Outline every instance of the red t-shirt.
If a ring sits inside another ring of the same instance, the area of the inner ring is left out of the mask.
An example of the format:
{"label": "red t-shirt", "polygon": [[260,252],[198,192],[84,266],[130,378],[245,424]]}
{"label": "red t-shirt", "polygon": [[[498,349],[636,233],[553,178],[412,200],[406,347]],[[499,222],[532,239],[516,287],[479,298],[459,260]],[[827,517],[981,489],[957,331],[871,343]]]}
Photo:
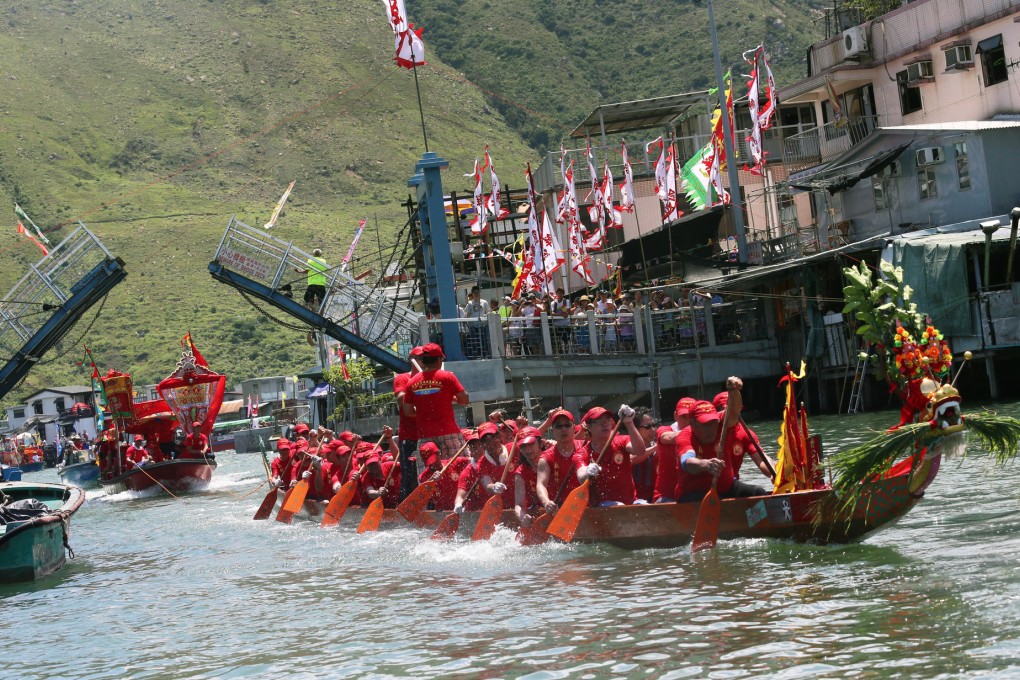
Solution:
{"label": "red t-shirt", "polygon": [[[630,442],[630,435],[616,435],[598,462],[602,470],[591,486],[595,492],[591,496],[593,505],[608,501],[621,502],[628,505],[633,504],[636,497],[630,454],[625,450]],[[592,450],[590,442],[585,442],[585,456],[588,461],[594,461],[600,452]],[[574,455],[579,465],[587,463],[582,463],[578,453]]]}
{"label": "red t-shirt", "polygon": [[445,435],[459,433],[460,429],[454,417],[452,405],[455,396],[465,390],[453,372],[442,370],[429,370],[412,377],[409,381],[405,390],[405,402],[416,407],[416,422],[419,439],[438,437]]}
{"label": "red t-shirt", "polygon": [[[718,438],[710,443],[703,443],[693,435],[692,429],[688,427],[679,433],[676,440],[676,451],[681,459],[686,452],[693,450],[699,459],[713,459]],[[738,427],[729,429],[720,454],[726,464],[718,477],[717,490],[720,494],[725,494],[732,486],[734,477],[731,463],[733,459],[732,448],[736,441]],[[695,492],[707,492],[712,482],[712,474],[688,474],[681,463],[679,470],[677,500],[685,494]]]}
{"label": "red t-shirt", "polygon": [[480,478],[481,476],[478,466],[473,463],[464,467],[459,474],[457,489],[467,491],[469,495],[465,498],[464,505],[466,510],[474,511],[481,510],[485,503],[489,494],[481,488],[477,488],[481,486]]}
{"label": "red t-shirt", "polygon": [[[419,439],[415,415],[406,415],[401,407],[399,414],[398,439],[405,441],[413,441]],[[412,377],[410,372],[396,374],[393,384],[394,394],[398,394],[406,391],[406,388]]]}
{"label": "red t-shirt", "polygon": [[[490,458],[488,454],[483,454],[476,465],[471,467],[466,477],[462,477],[458,484],[458,488],[470,489],[474,482],[488,476],[492,483],[501,481],[504,469],[504,465]],[[512,481],[509,477],[502,482],[507,486],[507,490],[501,494],[504,508],[512,508],[514,503]],[[482,506],[492,494],[483,486],[483,482],[479,481],[477,486],[472,494],[472,498],[480,498]],[[469,507],[466,509],[475,509]]]}
{"label": "red t-shirt", "polygon": [[673,432],[672,426],[661,426],[657,431],[658,445],[656,459],[657,465],[653,496],[653,502],[657,502],[664,497],[676,500],[676,493],[679,477],[679,459],[677,452],[675,439],[670,443],[663,443],[661,437],[665,434]]}
{"label": "red t-shirt", "polygon": [[[377,490],[385,483],[386,492],[383,496],[383,503],[385,508],[396,508],[400,501],[400,464],[389,461],[380,462],[381,470],[381,476],[377,478],[366,472],[361,478],[360,487],[363,499],[366,505],[372,501],[365,493],[370,486]],[[386,478],[394,465],[398,465],[387,481]]]}
{"label": "red t-shirt", "polygon": [[[572,490],[578,487],[577,472],[580,466],[587,464],[586,453],[582,442],[574,441],[574,453],[569,456],[563,456],[554,445],[542,452],[540,459],[544,459],[549,467],[550,473],[546,488],[549,499],[560,506]],[[578,462],[579,454],[581,458],[582,462]]]}
{"label": "red t-shirt", "polygon": [[290,456],[284,458],[279,455],[271,461],[270,467],[272,476],[279,479],[284,480],[289,470],[292,460]]}
{"label": "red t-shirt", "polygon": [[537,470],[523,461],[514,471],[514,479],[511,484],[515,487],[517,478],[520,478],[524,486],[525,492],[523,507],[527,511],[537,504],[537,494],[536,490],[537,480]]}
{"label": "red t-shirt", "polygon": [[[455,502],[460,476],[463,470],[469,466],[470,459],[460,455],[450,466],[445,473],[437,482],[438,487],[432,501],[432,506],[438,511],[448,511],[453,509]],[[423,483],[432,477],[437,470],[426,469],[419,478],[419,483]],[[446,461],[441,464],[446,466]]]}
{"label": "red t-shirt", "polygon": [[146,447],[146,451],[154,463],[164,462],[165,458],[159,446],[154,442],[149,442]]}
{"label": "red t-shirt", "polygon": [[187,450],[187,457],[194,457],[201,458],[205,455],[203,453],[208,447],[208,438],[203,434],[198,432],[187,435],[184,444]]}
{"label": "red t-shirt", "polygon": [[132,463],[140,463],[143,459],[146,453],[144,448],[136,446],[132,444],[127,448],[126,455],[127,460]]}
{"label": "red t-shirt", "polygon": [[730,463],[734,473],[734,477],[738,480],[745,453],[755,450],[753,442],[759,441],[757,436],[751,431],[739,423],[733,428],[737,433],[735,441],[730,452]]}

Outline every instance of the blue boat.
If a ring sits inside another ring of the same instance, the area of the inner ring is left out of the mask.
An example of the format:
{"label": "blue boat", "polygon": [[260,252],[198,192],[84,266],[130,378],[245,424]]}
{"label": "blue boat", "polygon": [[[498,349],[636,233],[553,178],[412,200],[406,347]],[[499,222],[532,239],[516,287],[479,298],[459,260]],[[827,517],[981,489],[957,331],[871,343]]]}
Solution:
{"label": "blue boat", "polygon": [[99,487],[100,467],[94,462],[85,462],[65,466],[57,468],[61,480],[64,484],[76,486],[82,488],[94,488]]}
{"label": "blue boat", "polygon": [[19,467],[23,473],[43,471],[45,463],[42,461],[38,462],[25,462],[20,464]]}
{"label": "blue boat", "polygon": [[65,547],[69,552],[68,537],[71,516],[83,505],[86,493],[81,488],[59,484],[16,482],[0,483],[0,583],[12,583],[40,579],[60,569],[66,562]]}
{"label": "blue boat", "polygon": [[20,467],[5,465],[0,465],[0,482],[21,481],[22,477]]}

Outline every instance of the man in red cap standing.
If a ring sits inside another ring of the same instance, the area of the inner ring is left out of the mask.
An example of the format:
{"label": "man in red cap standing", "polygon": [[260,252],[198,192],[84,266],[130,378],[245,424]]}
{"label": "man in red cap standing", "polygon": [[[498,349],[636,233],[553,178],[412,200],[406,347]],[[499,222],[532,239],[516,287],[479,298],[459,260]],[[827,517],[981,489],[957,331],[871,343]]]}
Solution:
{"label": "man in red cap standing", "polygon": [[[771,480],[774,478],[769,466],[763,459],[762,455],[758,453],[760,446],[758,436],[740,420],[738,411],[737,434],[737,440],[732,449],[732,456],[731,465],[736,479],[740,478],[740,471],[745,453],[749,454],[752,460],[765,477]],[[729,393],[725,391],[717,394],[712,401],[713,405],[721,415],[728,405]]]}
{"label": "man in red cap standing", "polygon": [[422,372],[411,378],[405,388],[402,408],[403,412],[416,418],[419,442],[430,441],[437,444],[444,457],[451,457],[464,446],[465,440],[454,417],[453,404],[467,405],[470,400],[467,392],[453,373],[442,369],[442,363],[445,357],[441,347],[433,342],[422,347],[420,361]]}
{"label": "man in red cap standing", "polygon": [[[399,450],[399,458],[402,470],[412,470],[411,460],[418,446],[418,432],[415,415],[406,413],[403,407],[407,386],[411,379],[420,372],[420,366],[418,360],[422,353],[423,347],[417,346],[410,350],[410,357],[411,371],[398,374],[394,377],[393,388],[399,410],[399,424],[398,428]],[[418,480],[415,475],[409,473],[402,475],[401,498],[405,498],[418,486]]]}
{"label": "man in red cap standing", "polygon": [[767,489],[736,480],[732,466],[733,448],[739,439],[736,425],[742,402],[741,392],[743,382],[737,377],[727,378],[728,404],[722,418],[712,403],[705,401],[695,402],[690,412],[692,423],[676,438],[676,449],[680,457],[678,493],[678,502],[700,501],[709,490],[714,478],[719,496],[723,498],[745,497],[768,495]]}

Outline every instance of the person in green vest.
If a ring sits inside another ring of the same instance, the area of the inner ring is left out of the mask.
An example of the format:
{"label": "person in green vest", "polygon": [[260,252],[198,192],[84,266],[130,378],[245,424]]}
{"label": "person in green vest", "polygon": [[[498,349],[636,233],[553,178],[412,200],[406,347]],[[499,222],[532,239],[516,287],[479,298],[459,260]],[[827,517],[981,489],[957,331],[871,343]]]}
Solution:
{"label": "person in green vest", "polygon": [[306,261],[307,268],[295,268],[296,273],[307,273],[307,284],[304,296],[305,307],[315,310],[320,306],[325,296],[327,279],[326,274],[330,267],[321,257],[322,253],[321,249],[317,248],[312,251],[312,257]]}

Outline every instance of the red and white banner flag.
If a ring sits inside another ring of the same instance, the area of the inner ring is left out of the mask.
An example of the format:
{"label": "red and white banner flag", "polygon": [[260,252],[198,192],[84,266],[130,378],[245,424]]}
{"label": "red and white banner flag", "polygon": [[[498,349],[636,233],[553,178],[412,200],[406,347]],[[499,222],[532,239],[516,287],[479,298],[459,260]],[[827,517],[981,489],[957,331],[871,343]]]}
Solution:
{"label": "red and white banner flag", "polygon": [[675,152],[675,142],[671,142],[668,148],[666,164],[666,177],[665,181],[667,198],[663,205],[663,223],[670,222],[680,218],[684,213],[678,208],[677,186],[679,170]]}
{"label": "red and white banner flag", "polygon": [[663,138],[660,137],[646,145],[646,153],[650,154],[658,146],[659,154],[655,167],[654,175],[657,195],[664,204],[668,199],[668,195],[666,157]]}
{"label": "red and white banner flag", "polygon": [[477,236],[483,234],[487,228],[487,213],[485,207],[485,201],[482,186],[482,178],[477,159],[475,159],[473,172],[465,175],[467,177],[473,177],[475,181],[472,203],[475,215],[470,224],[472,234]]}
{"label": "red and white banner flag", "polygon": [[625,141],[621,141],[621,150],[624,173],[624,180],[620,190],[621,196],[620,201],[619,210],[625,212],[633,212],[635,208],[635,200],[633,178],[633,170],[629,160],[627,148]]}
{"label": "red and white banner flag", "polygon": [[766,130],[770,128],[774,121],[774,115],[777,109],[778,104],[775,87],[775,81],[770,67],[768,63],[764,46],[760,46],[760,51],[762,68],[764,69],[766,77],[766,93],[767,101],[761,108],[759,114],[759,122],[761,130]]}
{"label": "red and white banner flag", "polygon": [[563,176],[564,189],[560,203],[558,221],[567,223],[568,249],[571,261],[570,266],[577,273],[591,286],[596,282],[588,268],[589,257],[584,244],[584,237],[582,233],[582,226],[579,220],[572,158],[569,166],[566,165],[566,150],[561,146],[561,172]]}
{"label": "red and white banner flag", "polygon": [[605,221],[604,206],[601,189],[596,170],[594,158],[589,142],[586,139],[586,159],[589,171],[591,182],[591,188],[585,200],[590,202],[591,204],[588,210],[589,217],[592,224],[598,227]]}
{"label": "red and white banner flag", "polygon": [[383,0],[388,10],[388,21],[394,34],[395,44],[395,60],[398,66],[409,68],[426,65],[424,58],[424,44],[421,37],[423,31],[421,27],[415,28],[413,24],[408,22],[407,15],[403,0]]}
{"label": "red and white banner flag", "polygon": [[497,175],[489,153],[487,144],[485,147],[485,164],[488,168],[490,173],[491,193],[486,198],[486,207],[492,215],[494,220],[502,220],[506,218],[510,215],[510,210],[502,206],[500,181]]}
{"label": "red and white banner flag", "polygon": [[[753,163],[750,165],[744,164],[743,169],[759,176],[763,174],[766,159],[762,144],[762,120],[759,99],[759,74],[757,62],[759,55],[764,52],[762,47],[758,46],[754,51],[744,53],[744,58],[751,67],[751,79],[748,83],[748,105],[752,127],[750,133],[746,139],[750,156]],[[749,58],[748,53],[753,55]]]}
{"label": "red and white banner flag", "polygon": [[41,251],[44,257],[48,256],[49,252],[45,246],[37,239],[33,235],[29,233],[20,220],[17,220],[17,229],[18,233],[24,236],[34,243]]}

